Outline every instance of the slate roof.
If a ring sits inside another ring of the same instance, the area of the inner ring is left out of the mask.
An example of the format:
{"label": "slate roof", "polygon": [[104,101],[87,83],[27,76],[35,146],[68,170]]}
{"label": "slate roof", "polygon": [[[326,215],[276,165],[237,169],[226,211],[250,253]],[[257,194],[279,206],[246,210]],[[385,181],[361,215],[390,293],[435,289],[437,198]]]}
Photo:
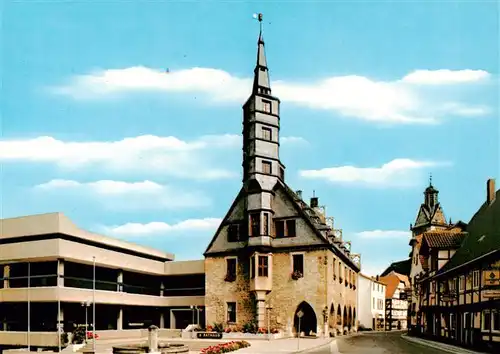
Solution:
{"label": "slate roof", "polygon": [[389,273],[393,271],[400,274],[404,275],[409,276],[411,268],[411,258],[401,261],[393,262],[381,275],[381,276],[385,276],[389,274]]}
{"label": "slate roof", "polygon": [[485,201],[469,222],[467,227],[468,235],[463,242],[461,246],[447,264],[440,269],[438,275],[459,267],[466,263],[473,261],[479,257],[492,253],[500,253],[500,189],[495,192],[496,198],[490,205]]}

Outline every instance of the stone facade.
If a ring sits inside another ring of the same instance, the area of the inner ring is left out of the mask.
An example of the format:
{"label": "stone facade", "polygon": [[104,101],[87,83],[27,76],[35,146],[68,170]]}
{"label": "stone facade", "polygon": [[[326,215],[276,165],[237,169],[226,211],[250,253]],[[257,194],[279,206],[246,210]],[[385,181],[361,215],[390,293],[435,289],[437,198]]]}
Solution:
{"label": "stone facade", "polygon": [[[260,33],[252,94],[243,106],[243,185],[205,252],[206,293],[205,297],[207,325],[221,324],[225,327],[236,327],[251,323],[261,328],[275,328],[287,333],[300,332],[320,334],[341,333],[356,327],[356,289],[359,264],[350,251],[350,243],[343,242],[340,230],[335,229],[319,206],[317,197],[312,197],[309,205],[302,200],[301,192],[293,192],[285,182],[285,167],[279,159],[280,100],[272,96],[263,39]],[[296,315],[303,312],[303,318]]]}
{"label": "stone facade", "polygon": [[[316,333],[324,333],[324,311],[326,306],[328,332],[343,332],[344,327],[356,327],[357,276],[353,276],[346,287],[344,278],[341,284],[338,274],[338,260],[329,249],[312,251],[272,253],[272,290],[266,298],[266,305],[271,304],[269,321],[270,327],[284,331],[290,334],[294,332],[293,324],[297,309],[302,302],[309,304],[313,309],[316,317],[317,326]],[[238,272],[235,281],[229,282],[225,281],[226,271],[226,257],[206,257],[205,264],[207,277],[205,301],[206,305],[206,317],[207,325],[222,323],[225,327],[240,326],[255,319],[256,305],[255,298],[250,291],[249,285],[250,277],[249,268],[250,262],[248,258],[238,257]],[[291,274],[292,255],[298,253],[304,254],[304,276],[296,280],[292,279]],[[237,322],[233,324],[227,321],[227,302],[236,302],[236,316]],[[333,266],[335,258],[335,279]],[[352,314],[349,317],[349,308]],[[340,317],[338,312],[340,307]]]}

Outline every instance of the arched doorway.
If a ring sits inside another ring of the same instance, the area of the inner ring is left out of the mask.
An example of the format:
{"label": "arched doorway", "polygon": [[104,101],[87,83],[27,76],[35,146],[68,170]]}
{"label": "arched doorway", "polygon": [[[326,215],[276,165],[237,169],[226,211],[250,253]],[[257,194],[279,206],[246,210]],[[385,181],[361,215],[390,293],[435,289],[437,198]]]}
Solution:
{"label": "arched doorway", "polygon": [[332,303],[330,307],[329,320],[329,327],[330,329],[334,328],[337,320],[335,316],[335,307],[333,303]]}
{"label": "arched doorway", "polygon": [[341,330],[343,334],[345,332],[344,329],[348,324],[348,315],[346,306],[344,306],[343,311],[343,319],[342,326],[343,326]]}
{"label": "arched doorway", "polygon": [[[311,332],[316,333],[317,331],[317,320],[316,315],[313,308],[306,302],[301,302],[298,306],[295,312],[294,317],[294,327],[295,333],[299,334],[299,332],[304,332],[307,337]],[[304,313],[300,320],[300,331],[299,328],[299,317],[296,315],[300,312]]]}
{"label": "arched doorway", "polygon": [[351,330],[352,322],[352,309],[350,306],[348,309],[348,323],[347,321],[348,330]]}
{"label": "arched doorway", "polygon": [[356,313],[356,309],[354,307],[353,312],[353,326],[356,327],[357,327]]}
{"label": "arched doorway", "polygon": [[340,304],[339,304],[337,308],[337,325],[340,327],[342,327],[342,314]]}

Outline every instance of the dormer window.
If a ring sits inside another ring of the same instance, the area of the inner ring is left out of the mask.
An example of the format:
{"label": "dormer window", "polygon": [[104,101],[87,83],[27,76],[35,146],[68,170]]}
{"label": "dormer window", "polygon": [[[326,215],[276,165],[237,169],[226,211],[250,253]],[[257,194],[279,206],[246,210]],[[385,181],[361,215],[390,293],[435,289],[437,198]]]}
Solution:
{"label": "dormer window", "polygon": [[230,224],[228,227],[228,242],[235,242],[239,241],[239,225],[237,224]]}
{"label": "dormer window", "polygon": [[275,223],[275,236],[278,238],[291,237],[295,237],[296,235],[296,220],[294,219],[290,219],[286,220],[276,220]]}

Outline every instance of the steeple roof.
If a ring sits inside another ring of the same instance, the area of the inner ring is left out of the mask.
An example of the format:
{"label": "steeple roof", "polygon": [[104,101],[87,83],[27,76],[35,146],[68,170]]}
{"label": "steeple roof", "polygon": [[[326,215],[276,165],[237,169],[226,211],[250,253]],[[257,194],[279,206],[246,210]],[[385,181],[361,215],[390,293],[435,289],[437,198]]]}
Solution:
{"label": "steeple roof", "polygon": [[271,95],[271,90],[269,76],[266,57],[265,52],[265,45],[262,32],[262,14],[259,14],[260,30],[258,40],[258,44],[257,59],[256,66],[254,70],[254,78],[253,89],[252,94],[264,94]]}

